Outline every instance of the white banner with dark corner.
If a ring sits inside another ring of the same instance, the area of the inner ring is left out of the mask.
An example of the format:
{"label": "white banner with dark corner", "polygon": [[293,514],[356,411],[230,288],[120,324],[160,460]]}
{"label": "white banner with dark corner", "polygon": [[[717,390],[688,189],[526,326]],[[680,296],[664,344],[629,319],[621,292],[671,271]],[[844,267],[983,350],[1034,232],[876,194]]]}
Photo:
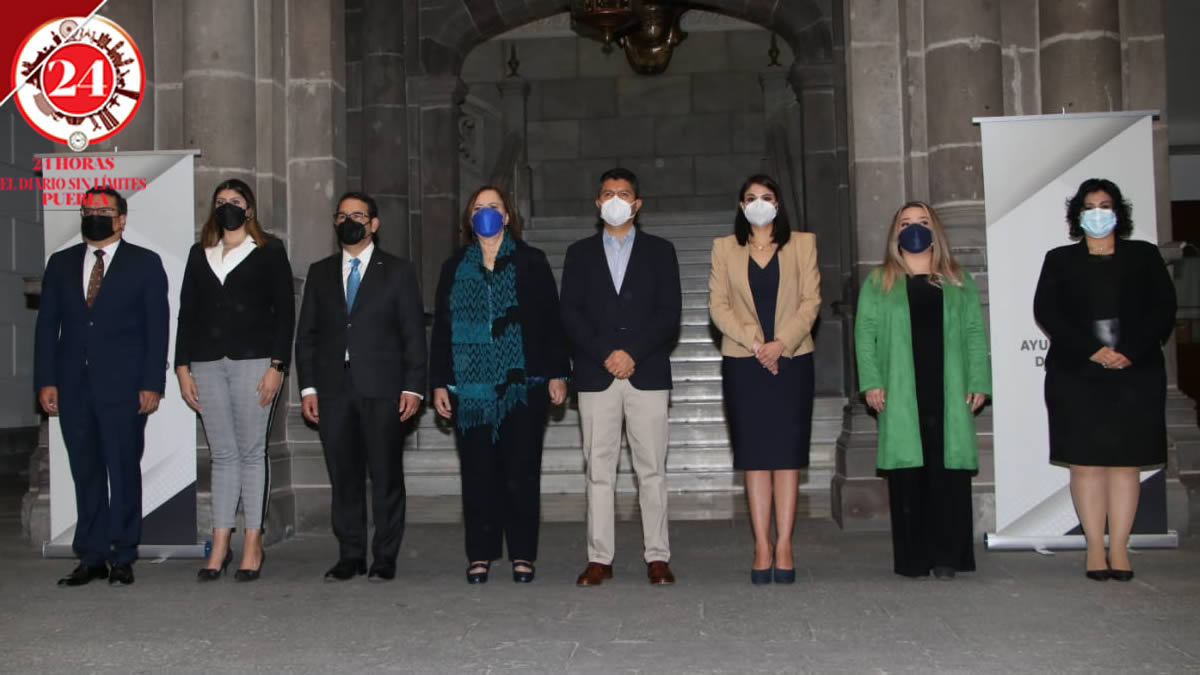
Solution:
{"label": "white banner with dark corner", "polygon": [[[986,207],[987,252],[994,409],[995,531],[984,536],[988,549],[1063,549],[1086,548],[1070,493],[1068,467],[1050,464],[1047,416],[1043,395],[1044,359],[1050,341],[1033,318],[1033,298],[1044,255],[1049,249],[1071,243],[1065,218],[1066,203],[1085,179],[1100,177],[1114,181],[1133,205],[1134,239],[1157,242],[1157,225],[1151,111],[978,118],[974,119],[981,127]],[[1142,490],[1130,544],[1134,547],[1174,547],[1178,536],[1167,530],[1165,467],[1141,472]]]}
{"label": "white banner with dark corner", "polygon": [[[169,362],[173,356],[179,296],[187,255],[195,240],[194,159],[198,151],[183,151],[56,154],[37,155],[42,173],[45,256],[80,242],[80,197],[89,187],[111,185],[129,202],[124,239],[158,253],[167,273],[170,310]],[[145,448],[141,463],[143,487],[143,524],[139,558],[204,557],[204,545],[197,543],[197,502],[196,415],[182,399],[177,380],[166,362],[166,392],[157,411],[149,416],[145,430]],[[50,540],[42,546],[45,557],[75,557],[71,545],[76,523],[75,491],[63,437],[57,417],[50,417],[48,439],[50,467]]]}

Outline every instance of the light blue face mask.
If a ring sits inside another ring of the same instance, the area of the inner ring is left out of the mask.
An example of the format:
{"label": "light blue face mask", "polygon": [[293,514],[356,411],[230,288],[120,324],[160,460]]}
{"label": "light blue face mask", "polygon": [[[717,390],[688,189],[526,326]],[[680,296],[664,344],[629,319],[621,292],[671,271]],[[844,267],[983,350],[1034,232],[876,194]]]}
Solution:
{"label": "light blue face mask", "polygon": [[1082,212],[1080,216],[1080,226],[1089,237],[1096,238],[1102,238],[1108,236],[1116,228],[1117,220],[1115,212],[1111,209],[1094,208]]}

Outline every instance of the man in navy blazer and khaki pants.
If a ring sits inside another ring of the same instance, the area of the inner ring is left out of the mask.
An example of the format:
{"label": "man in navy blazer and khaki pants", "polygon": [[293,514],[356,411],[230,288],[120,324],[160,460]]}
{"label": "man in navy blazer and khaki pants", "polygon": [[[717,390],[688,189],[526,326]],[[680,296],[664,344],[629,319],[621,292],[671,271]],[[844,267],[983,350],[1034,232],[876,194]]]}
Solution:
{"label": "man in navy blazer and khaki pants", "polygon": [[681,287],[676,252],[669,241],[635,229],[635,217],[641,206],[635,174],[619,167],[603,174],[597,203],[604,226],[602,232],[574,243],[566,252],[560,300],[564,326],[574,346],[574,384],[578,395],[587,477],[588,515],[588,566],[576,581],[581,586],[597,585],[612,577],[612,561],[615,554],[614,495],[623,421],[638,481],[644,543],[644,556],[651,584],[673,584],[668,533],[666,470],[669,390],[672,382],[669,355],[677,338],[681,312]]}
{"label": "man in navy blazer and khaki pants", "polygon": [[166,272],[157,253],[122,240],[127,210],[126,200],[108,187],[89,190],[83,200],[81,227],[84,242],[53,254],[46,264],[35,334],[34,382],[40,405],[47,414],[59,416],[75,486],[77,518],[73,547],[81,563],[58,583],[64,586],[77,586],[108,577],[110,584],[133,584],[132,562],[136,559],[142,524],[141,463],[147,417],[156,410],[165,388],[169,326]]}

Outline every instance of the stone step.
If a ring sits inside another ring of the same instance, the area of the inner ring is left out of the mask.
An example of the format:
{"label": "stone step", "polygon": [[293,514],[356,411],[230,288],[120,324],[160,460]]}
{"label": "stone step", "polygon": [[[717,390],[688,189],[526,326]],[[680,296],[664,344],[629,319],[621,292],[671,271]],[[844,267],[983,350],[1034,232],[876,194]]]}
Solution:
{"label": "stone step", "polygon": [[707,344],[719,349],[719,344],[720,336],[719,332],[715,332],[715,328],[707,324],[702,325],[696,324],[689,324],[687,325],[682,325],[679,340],[680,343],[694,343]]}
{"label": "stone step", "polygon": [[696,309],[701,308],[707,310],[709,293],[706,285],[702,291],[683,292],[682,297],[682,307],[685,309]]}
{"label": "stone step", "polygon": [[[719,363],[722,357],[717,346],[710,341],[708,342],[679,342],[672,351],[670,357],[673,365],[682,362],[708,361]],[[693,326],[684,326],[690,328]]]}
{"label": "stone step", "polygon": [[681,326],[706,326],[710,324],[711,318],[706,303],[702,306],[683,309],[681,313]]}

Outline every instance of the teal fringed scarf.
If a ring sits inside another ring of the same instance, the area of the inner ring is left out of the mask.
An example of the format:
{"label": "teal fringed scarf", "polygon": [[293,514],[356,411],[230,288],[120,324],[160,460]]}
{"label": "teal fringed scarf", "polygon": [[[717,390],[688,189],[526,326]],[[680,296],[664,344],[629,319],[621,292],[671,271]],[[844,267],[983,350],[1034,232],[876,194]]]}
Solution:
{"label": "teal fringed scarf", "polygon": [[461,433],[478,425],[491,425],[494,441],[504,418],[518,403],[527,403],[523,340],[517,305],[516,274],[513,257],[516,246],[513,239],[506,233],[498,251],[493,271],[484,268],[481,248],[476,241],[468,246],[457,268],[450,296],[452,359],[457,399],[456,422]]}

